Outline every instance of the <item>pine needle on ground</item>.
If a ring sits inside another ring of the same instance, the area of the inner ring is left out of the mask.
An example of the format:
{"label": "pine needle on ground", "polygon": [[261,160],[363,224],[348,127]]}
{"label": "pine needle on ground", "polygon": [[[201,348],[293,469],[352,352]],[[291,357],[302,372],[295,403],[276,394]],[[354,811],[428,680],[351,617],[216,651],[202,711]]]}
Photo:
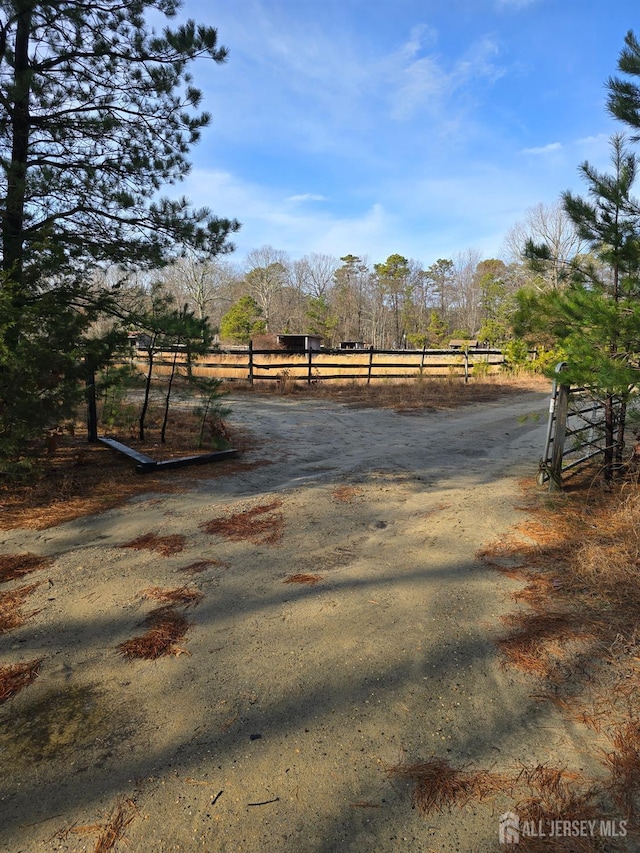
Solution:
{"label": "pine needle on ground", "polygon": [[30,618],[37,614],[39,611],[35,610],[27,614],[22,613],[22,607],[27,598],[40,586],[40,583],[34,583],[7,591],[0,592],[0,635],[8,632],[22,626]]}
{"label": "pine needle on ground", "polygon": [[215,535],[234,541],[249,541],[255,544],[275,545],[281,540],[285,524],[284,514],[278,510],[282,505],[282,499],[275,499],[267,503],[255,506],[249,509],[222,517],[215,518],[201,525],[202,529],[208,534]]}
{"label": "pine needle on ground", "polygon": [[323,577],[319,575],[300,573],[296,573],[286,578],[283,582],[289,584],[294,583],[310,585],[315,585],[323,579]]}
{"label": "pine needle on ground", "polygon": [[164,536],[159,536],[152,532],[140,536],[135,539],[121,545],[122,548],[129,548],[137,550],[151,550],[159,553],[164,556],[171,556],[184,550],[186,542],[186,537],[181,534],[176,534]]}
{"label": "pine needle on ground", "polygon": [[165,606],[152,611],[146,618],[142,624],[148,629],[145,633],[122,643],[117,647],[121,654],[128,660],[138,659],[155,660],[160,657],[187,653],[186,650],[177,645],[186,635],[191,624],[184,615],[171,606]]}
{"label": "pine needle on ground", "polygon": [[50,558],[29,553],[25,554],[6,554],[0,555],[0,584],[20,578],[28,574],[48,567],[54,561]]}
{"label": "pine needle on ground", "polygon": [[35,659],[27,662],[0,667],[0,705],[12,698],[24,688],[33,682],[38,675],[42,659]]}

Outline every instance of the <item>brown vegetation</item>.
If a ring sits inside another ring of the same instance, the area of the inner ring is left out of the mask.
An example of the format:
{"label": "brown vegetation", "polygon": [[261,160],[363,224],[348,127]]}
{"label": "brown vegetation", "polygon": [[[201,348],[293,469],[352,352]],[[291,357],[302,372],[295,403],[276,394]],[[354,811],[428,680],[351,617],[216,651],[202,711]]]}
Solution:
{"label": "brown vegetation", "polygon": [[413,805],[426,815],[436,811],[450,810],[454,807],[461,807],[474,800],[480,800],[504,790],[509,781],[506,777],[499,776],[482,771],[469,772],[466,768],[454,768],[446,759],[432,758],[425,761],[400,765],[390,768],[386,771],[391,775],[409,780],[414,784],[413,793]]}
{"label": "brown vegetation", "polygon": [[27,662],[0,667],[0,705],[12,698],[24,688],[33,682],[38,675],[42,659],[36,659]]}
{"label": "brown vegetation", "polygon": [[137,659],[155,660],[159,657],[187,653],[185,649],[180,647],[176,644],[183,639],[191,625],[183,614],[170,605],[153,610],[142,623],[147,629],[145,633],[122,643],[117,647],[121,654],[128,660]]}
{"label": "brown vegetation", "polygon": [[286,578],[283,582],[288,584],[295,583],[309,585],[315,585],[323,579],[323,577],[319,575],[308,574],[304,573],[297,573]]}
{"label": "brown vegetation", "polygon": [[335,488],[332,492],[332,497],[337,501],[343,503],[352,503],[355,498],[362,496],[362,492],[356,488],[351,486],[343,485]]}
{"label": "brown vegetation", "polygon": [[202,524],[201,528],[208,534],[215,535],[234,541],[249,541],[255,544],[263,544],[274,545],[281,539],[283,532],[285,519],[283,513],[278,511],[282,504],[282,499],[276,499],[267,503],[255,506],[249,509],[222,517],[215,518]]}
{"label": "brown vegetation", "polygon": [[[587,820],[602,816],[602,808],[596,801],[597,792],[592,783],[578,773],[546,765],[514,767],[507,772],[498,774],[479,769],[456,768],[446,759],[433,758],[423,762],[405,764],[387,769],[389,774],[413,782],[413,805],[426,816],[436,812],[448,811],[501,795],[514,801],[512,808],[523,821],[533,821],[536,827],[541,822],[546,829],[550,820]],[[553,849],[566,853],[601,850],[599,838],[561,837],[553,840]],[[530,852],[549,849],[548,837],[538,838],[521,835],[518,849]]]}
{"label": "brown vegetation", "polygon": [[[389,408],[401,413],[426,409],[437,410],[447,410],[470,404],[490,402],[527,391],[549,391],[550,383],[546,378],[533,374],[518,376],[500,374],[480,379],[475,379],[465,383],[461,377],[437,379],[424,377],[407,380],[377,380],[368,385],[363,382],[316,382],[310,385],[289,378],[286,384],[286,393],[318,399],[328,399],[354,407],[371,408]],[[238,390],[250,394],[264,394],[283,393],[282,384],[265,382],[251,387],[239,386]]]}
{"label": "brown vegetation", "polygon": [[[30,528],[43,529],[80,517],[107,510],[122,504],[134,496],[148,492],[174,493],[186,489],[193,481],[221,476],[263,463],[245,463],[237,459],[222,460],[213,464],[139,474],[132,461],[100,444],[88,444],[85,428],[80,423],[74,432],[60,435],[54,454],[48,455],[45,447],[31,476],[21,482],[0,482],[0,529]],[[159,460],[199,453],[199,419],[192,410],[176,408],[171,413],[166,443],[161,445],[152,419],[146,442],[140,442],[126,429],[110,431],[110,435],[141,452]],[[247,438],[236,430],[230,438],[233,447],[242,450],[248,446]]]}
{"label": "brown vegetation", "polygon": [[[101,445],[88,443],[83,425],[78,423],[76,430],[59,435],[54,454],[47,454],[45,445],[34,474],[24,482],[0,482],[0,529],[30,528],[42,529],[118,506],[134,496],[148,492],[176,493],[187,488],[193,481],[221,476],[269,463],[262,461],[247,462],[231,459],[207,465],[153,472],[140,476],[131,461]],[[354,406],[391,408],[402,413],[426,409],[447,409],[476,402],[487,402],[527,390],[548,390],[548,381],[536,376],[513,377],[504,375],[469,382],[426,379],[405,382],[385,381],[370,385],[349,382],[341,384],[319,383],[309,386],[302,383],[287,383],[291,392],[320,399],[328,399]],[[147,441],[140,443],[131,429],[110,430],[111,436],[158,460],[197,453],[200,421],[194,411],[176,406],[171,413],[166,445],[160,444],[154,419],[150,416]],[[252,388],[240,383],[233,385],[234,393],[268,394],[279,390],[267,383]],[[242,451],[249,447],[249,439],[236,429],[229,438],[232,446]]]}
{"label": "brown vegetation", "polygon": [[159,553],[163,556],[170,556],[182,552],[185,547],[186,539],[184,535],[180,534],[176,534],[164,536],[159,536],[153,532],[149,532],[140,536],[135,539],[121,545],[122,548],[129,548],[137,550],[151,550]]}
{"label": "brown vegetation", "polygon": [[107,853],[115,849],[116,845],[119,841],[124,840],[124,832],[129,825],[139,813],[136,805],[134,801],[130,799],[124,799],[116,808],[106,824],[102,829],[98,838],[94,849],[94,853]]}
{"label": "brown vegetation", "polygon": [[141,596],[170,604],[179,605],[186,607],[194,606],[201,602],[204,596],[200,590],[185,586],[172,589],[166,589],[158,587],[149,588],[142,591]]}
{"label": "brown vegetation", "polygon": [[[498,774],[451,765],[446,759],[436,758],[390,768],[390,773],[413,782],[413,804],[425,813],[458,807],[498,794],[509,796],[521,821],[577,820],[627,818],[630,838],[637,838],[636,822],[640,805],[640,630],[636,627],[640,606],[640,491],[636,482],[619,483],[614,489],[596,489],[586,477],[552,498],[525,484],[529,520],[518,527],[513,535],[489,546],[479,554],[486,564],[523,583],[511,596],[523,608],[505,618],[508,632],[497,640],[506,665],[514,665],[536,680],[538,689],[532,698],[552,702],[570,719],[581,723],[599,735],[592,747],[603,768],[603,776],[597,781],[563,768],[540,765],[511,768]],[[569,837],[554,839],[554,850],[578,852],[604,850],[602,838]],[[519,848],[529,853],[548,849],[548,839],[521,836]]]}
{"label": "brown vegetation", "polygon": [[25,601],[35,590],[40,584],[34,583],[7,591],[0,592],[0,635],[15,629],[23,625],[28,619],[37,614],[38,610],[33,611],[27,614],[23,613],[21,608]]}
{"label": "brown vegetation", "polygon": [[[88,825],[79,825],[75,823],[70,826],[57,830],[45,843],[49,843],[55,840],[66,841],[70,835],[86,835],[98,833],[93,853],[109,853],[114,850],[119,841],[126,843],[125,830],[139,813],[138,809],[134,800],[130,798],[124,798],[116,807],[112,814],[104,824],[99,823]],[[84,845],[83,850],[88,849]]]}
{"label": "brown vegetation", "polygon": [[25,554],[6,554],[0,555],[0,584],[20,578],[35,571],[41,570],[49,566],[54,561],[50,558],[29,553]]}

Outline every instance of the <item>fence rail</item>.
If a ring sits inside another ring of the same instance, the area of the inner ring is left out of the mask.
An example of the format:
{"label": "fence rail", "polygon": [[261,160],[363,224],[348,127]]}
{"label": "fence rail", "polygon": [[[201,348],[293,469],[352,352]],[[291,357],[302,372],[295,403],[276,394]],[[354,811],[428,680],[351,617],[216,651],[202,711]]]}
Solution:
{"label": "fence rail", "polygon": [[[245,381],[252,385],[262,381],[296,381],[310,384],[320,381],[360,381],[368,384],[377,379],[409,379],[421,375],[432,377],[455,375],[468,380],[476,364],[486,365],[482,371],[495,372],[504,361],[502,351],[495,349],[454,350],[450,349],[396,350],[380,350],[372,348],[361,350],[307,350],[289,353],[282,350],[250,349],[244,350],[214,350],[192,363],[193,375],[235,381]],[[178,366],[186,363],[186,355],[182,350],[168,349],[154,351],[155,369],[160,373],[171,371],[176,354]],[[138,348],[133,354],[132,361],[142,367],[147,357],[145,351]]]}

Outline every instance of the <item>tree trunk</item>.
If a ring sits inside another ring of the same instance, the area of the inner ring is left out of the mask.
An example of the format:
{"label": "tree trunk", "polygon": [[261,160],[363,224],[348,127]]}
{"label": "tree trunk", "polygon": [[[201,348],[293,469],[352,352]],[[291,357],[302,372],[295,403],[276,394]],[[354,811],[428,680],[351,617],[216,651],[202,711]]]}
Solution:
{"label": "tree trunk", "polygon": [[13,93],[12,140],[11,159],[7,172],[6,206],[2,219],[2,228],[3,270],[8,273],[15,286],[14,292],[21,289],[23,270],[24,217],[27,165],[30,134],[30,83],[29,50],[32,14],[31,3],[27,0],[18,15],[15,45]]}
{"label": "tree trunk", "polygon": [[139,422],[139,440],[144,442],[145,436],[145,424],[146,414],[148,409],[154,359],[154,350],[156,339],[157,338],[153,337],[148,350],[149,366],[146,378],[144,397]]}
{"label": "tree trunk", "polygon": [[177,348],[174,352],[174,355],[171,372],[168,383],[167,391],[165,399],[164,416],[161,429],[160,440],[163,445],[166,441],[166,429],[168,421],[170,402],[172,387],[176,371],[177,359]]}

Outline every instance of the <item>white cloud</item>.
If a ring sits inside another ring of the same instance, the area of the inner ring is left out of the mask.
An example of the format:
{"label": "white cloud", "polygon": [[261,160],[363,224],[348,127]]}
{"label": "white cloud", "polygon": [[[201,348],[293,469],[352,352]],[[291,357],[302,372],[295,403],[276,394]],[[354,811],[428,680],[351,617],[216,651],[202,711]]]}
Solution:
{"label": "white cloud", "polygon": [[327,197],[319,194],[309,193],[305,193],[289,196],[285,201],[292,202],[319,201],[327,201]]}
{"label": "white cloud", "polygon": [[236,16],[220,22],[221,38],[231,45],[230,63],[198,82],[203,85],[214,120],[211,132],[231,145],[234,140],[263,140],[270,145],[279,145],[302,152],[335,153],[343,160],[353,156],[373,161],[380,150],[385,158],[398,121],[418,127],[429,124],[428,141],[457,136],[468,138],[468,117],[488,87],[505,72],[497,60],[498,50],[495,41],[483,35],[472,37],[452,56],[439,49],[437,30],[426,22],[406,21],[405,38],[398,41],[395,36],[368,42],[357,29],[311,26],[312,18],[302,3],[296,14],[286,13],[286,3],[281,7],[254,0],[245,0],[251,11],[242,19],[251,20],[251,26],[240,24]]}
{"label": "white cloud", "polygon": [[[372,250],[377,258],[393,240],[390,230],[389,217],[380,203],[365,203],[361,210],[347,214],[337,210],[308,208],[291,204],[291,197],[284,198],[278,187],[269,187],[252,184],[237,178],[228,172],[195,168],[184,183],[185,194],[195,206],[209,206],[216,215],[223,217],[237,217],[242,225],[241,230],[231,238],[238,250],[232,257],[240,260],[258,246],[268,244],[296,256],[317,252],[340,256],[352,251],[363,255]],[[390,247],[387,255],[396,250]]]}
{"label": "white cloud", "polygon": [[422,25],[413,29],[409,39],[401,48],[381,61],[382,78],[387,87],[393,119],[406,120],[424,112],[439,119],[443,128],[457,125],[457,121],[451,121],[451,115],[466,107],[473,84],[479,81],[492,83],[505,72],[494,62],[499,50],[493,39],[484,37],[469,45],[466,51],[447,66],[441,55],[435,52],[436,32]]}
{"label": "white cloud", "polygon": [[558,142],[554,142],[540,147],[525,148],[522,153],[526,154],[535,155],[543,155],[561,150],[563,148],[562,144]]}

